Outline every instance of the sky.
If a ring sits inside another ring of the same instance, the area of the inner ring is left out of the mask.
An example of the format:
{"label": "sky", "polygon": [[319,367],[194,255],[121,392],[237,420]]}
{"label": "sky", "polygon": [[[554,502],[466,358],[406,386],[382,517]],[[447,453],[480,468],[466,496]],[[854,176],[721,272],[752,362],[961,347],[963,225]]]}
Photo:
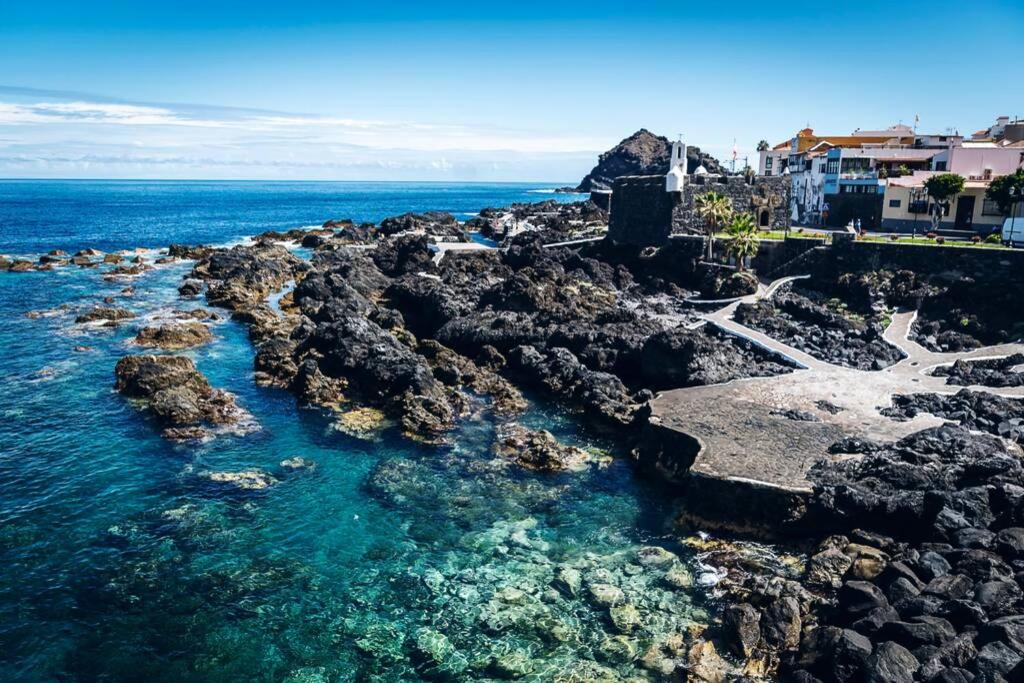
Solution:
{"label": "sky", "polygon": [[969,132],[989,126],[998,115],[1023,115],[1024,2],[1012,1],[794,2],[532,2],[244,2],[109,2],[0,0],[0,177],[578,182],[600,154],[641,127],[697,146],[723,160],[751,157],[758,141],[781,142],[808,124],[819,132],[839,134],[920,120],[919,130]]}

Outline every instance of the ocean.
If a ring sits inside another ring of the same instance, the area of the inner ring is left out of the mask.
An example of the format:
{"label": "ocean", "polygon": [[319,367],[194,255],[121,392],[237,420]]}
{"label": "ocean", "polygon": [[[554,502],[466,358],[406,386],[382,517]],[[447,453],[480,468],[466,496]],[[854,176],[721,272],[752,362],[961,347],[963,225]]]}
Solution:
{"label": "ocean", "polygon": [[[121,356],[138,351],[130,342],[139,326],[177,309],[205,305],[179,299],[176,288],[190,263],[159,266],[133,280],[134,295],[122,296],[123,282],[107,282],[97,270],[64,267],[50,272],[0,273],[0,609],[0,678],[6,681],[330,681],[487,680],[525,676],[532,680],[612,680],[647,675],[635,662],[650,645],[705,619],[706,597],[684,578],[700,569],[665,526],[671,515],[671,496],[635,474],[620,446],[588,431],[571,415],[535,396],[521,423],[553,431],[562,441],[615,454],[611,465],[576,474],[540,475],[504,466],[490,454],[497,424],[483,408],[462,422],[449,447],[421,446],[388,429],[370,441],[338,430],[328,414],[298,407],[292,394],[254,384],[252,347],[243,326],[228,319],[213,325],[215,343],[187,352],[215,386],[232,391],[260,425],[257,431],[196,444],[173,444],[161,439],[152,420],[112,390],[114,365]],[[547,194],[548,186],[502,184],[0,181],[0,254],[36,256],[50,250],[157,248],[172,243],[226,244],[265,230],[317,225],[334,217],[370,222],[407,211],[446,210],[464,218],[487,206],[578,196]],[[628,628],[585,593],[594,582],[620,585],[644,621]],[[237,491],[213,486],[201,473],[256,468],[272,473],[280,482],[264,491]],[[74,316],[109,297],[138,317],[115,329],[75,325]],[[649,544],[674,552],[675,588],[636,557]],[[315,467],[288,473],[280,463],[299,455]]]}

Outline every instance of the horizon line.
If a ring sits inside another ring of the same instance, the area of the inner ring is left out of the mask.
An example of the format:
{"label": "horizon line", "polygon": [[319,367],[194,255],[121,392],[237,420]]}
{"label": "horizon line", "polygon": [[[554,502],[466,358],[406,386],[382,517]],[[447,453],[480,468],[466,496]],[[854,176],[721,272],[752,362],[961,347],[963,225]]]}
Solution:
{"label": "horizon line", "polygon": [[459,183],[464,184],[497,185],[559,185],[558,189],[562,187],[575,187],[572,182],[558,181],[532,181],[506,180],[498,181],[476,180],[419,180],[415,179],[397,180],[364,180],[342,179],[250,179],[216,178],[122,178],[26,177],[0,177],[0,182],[22,182],[26,181],[39,182],[224,182],[245,182],[316,183],[409,183],[442,184]]}

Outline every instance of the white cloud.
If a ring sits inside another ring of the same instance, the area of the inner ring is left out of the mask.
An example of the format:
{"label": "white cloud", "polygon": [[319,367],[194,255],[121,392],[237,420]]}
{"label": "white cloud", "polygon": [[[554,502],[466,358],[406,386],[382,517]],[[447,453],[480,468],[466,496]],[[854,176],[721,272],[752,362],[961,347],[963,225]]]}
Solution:
{"label": "white cloud", "polygon": [[135,129],[131,145],[145,147],[172,144],[167,131],[172,130],[179,146],[182,139],[199,143],[214,140],[224,144],[272,144],[276,141],[300,138],[310,145],[352,145],[383,150],[411,150],[427,152],[460,151],[547,154],[594,152],[603,146],[599,140],[571,135],[539,134],[523,131],[478,128],[454,125],[399,121],[363,120],[342,117],[288,114],[257,114],[236,110],[220,110],[218,116],[197,115],[184,108],[74,100],[66,102],[42,102],[20,103],[0,101],[0,130],[17,131],[27,138],[45,139],[54,135],[87,134],[94,139],[118,139],[121,135],[116,129],[128,127]]}

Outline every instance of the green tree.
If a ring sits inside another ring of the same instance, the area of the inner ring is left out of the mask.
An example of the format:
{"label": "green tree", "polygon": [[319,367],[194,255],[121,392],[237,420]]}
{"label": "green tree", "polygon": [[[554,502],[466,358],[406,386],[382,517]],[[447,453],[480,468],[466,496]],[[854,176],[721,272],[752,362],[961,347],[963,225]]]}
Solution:
{"label": "green tree", "polygon": [[694,201],[696,213],[704,221],[707,238],[707,252],[706,259],[710,262],[713,258],[713,252],[714,236],[720,225],[728,221],[732,214],[731,199],[714,191],[709,192],[696,196]]}
{"label": "green tree", "polygon": [[741,272],[745,270],[747,261],[757,253],[759,246],[758,228],[752,216],[746,212],[735,215],[727,227],[727,231],[731,238],[727,249],[737,260],[738,267]]}
{"label": "green tree", "polygon": [[762,139],[757,145],[756,149],[758,152],[765,151],[769,150],[770,146],[766,140]]}
{"label": "green tree", "polygon": [[993,180],[986,191],[986,198],[996,202],[1003,214],[1010,214],[1012,206],[1011,192],[1015,193],[1019,202],[1024,195],[1024,169],[1017,169],[1015,173],[1001,176]]}
{"label": "green tree", "polygon": [[930,177],[925,181],[924,185],[929,197],[935,202],[935,209],[932,213],[932,231],[934,232],[938,230],[942,215],[948,210],[952,200],[964,190],[965,180],[963,176],[953,173],[943,173]]}

